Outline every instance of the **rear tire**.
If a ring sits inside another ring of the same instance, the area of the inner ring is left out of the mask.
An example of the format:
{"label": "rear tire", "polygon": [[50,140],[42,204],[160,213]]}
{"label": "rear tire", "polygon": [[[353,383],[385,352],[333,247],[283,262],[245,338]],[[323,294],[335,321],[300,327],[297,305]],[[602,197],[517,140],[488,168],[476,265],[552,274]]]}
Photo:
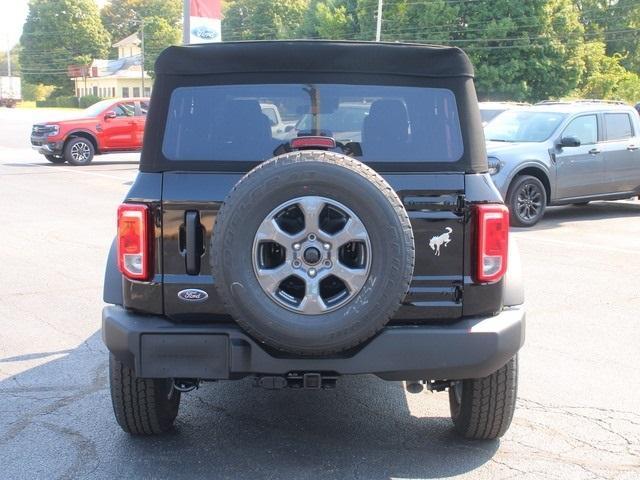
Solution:
{"label": "rear tire", "polygon": [[110,355],[109,368],[111,398],[116,419],[121,428],[126,432],[135,435],[147,435],[158,434],[168,431],[172,426],[178,412],[181,394],[173,388],[173,381],[169,379],[145,379],[136,377],[134,371]]}
{"label": "rear tire", "polygon": [[449,389],[449,396],[451,416],[457,433],[467,439],[484,440],[496,439],[504,435],[511,423],[515,409],[517,394],[518,373],[517,354],[503,367],[487,377],[460,381]]}
{"label": "rear tire", "polygon": [[65,146],[63,158],[71,165],[80,166],[88,165],[92,160],[95,154],[95,150],[91,141],[83,137],[76,137],[70,139]]}
{"label": "rear tire", "polygon": [[52,163],[57,164],[61,164],[65,163],[66,160],[62,157],[58,157],[53,155],[44,155],[47,160]]}
{"label": "rear tire", "polygon": [[545,188],[541,181],[536,177],[528,175],[520,175],[515,178],[509,189],[507,196],[507,202],[510,212],[510,220],[512,226],[523,227],[530,227],[538,223],[543,217],[547,204],[547,196]]}

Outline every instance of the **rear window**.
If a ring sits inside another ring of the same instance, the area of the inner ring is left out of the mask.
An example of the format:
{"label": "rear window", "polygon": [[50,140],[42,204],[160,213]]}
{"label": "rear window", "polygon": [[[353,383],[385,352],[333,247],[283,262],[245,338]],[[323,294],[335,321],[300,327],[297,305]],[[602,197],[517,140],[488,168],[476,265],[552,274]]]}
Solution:
{"label": "rear window", "polygon": [[607,140],[621,140],[633,137],[633,133],[630,116],[624,112],[620,114],[605,114],[605,123],[607,135]]}
{"label": "rear window", "polygon": [[[447,89],[414,87],[329,84],[267,84],[263,85],[222,85],[176,88],[171,95],[163,142],[163,156],[172,161],[261,161],[273,157],[275,151],[295,137],[314,135],[330,136],[343,144],[351,144],[349,149],[355,157],[368,162],[456,162],[463,156],[463,144],[454,93]],[[277,126],[270,120],[276,115],[272,108],[277,108],[284,125]]]}

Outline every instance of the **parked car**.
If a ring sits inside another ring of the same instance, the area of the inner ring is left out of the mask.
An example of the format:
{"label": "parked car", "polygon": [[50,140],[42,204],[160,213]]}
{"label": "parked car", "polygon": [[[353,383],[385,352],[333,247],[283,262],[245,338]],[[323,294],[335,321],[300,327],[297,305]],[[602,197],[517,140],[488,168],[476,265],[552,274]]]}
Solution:
{"label": "parked car", "polygon": [[535,225],[543,216],[547,205],[584,204],[592,200],[613,200],[633,197],[640,193],[640,119],[632,107],[619,102],[595,101],[575,101],[571,102],[548,102],[502,113],[485,128],[490,169],[494,183],[503,196],[511,212],[512,225],[526,227]]}
{"label": "parked car", "polygon": [[127,98],[125,99],[111,99],[98,102],[84,110],[80,117],[74,119],[36,124],[32,126],[31,139],[32,147],[53,163],[67,163],[78,166],[89,164],[95,155],[110,153],[139,151],[142,146],[146,116],[149,106],[149,98]]}
{"label": "parked car", "polygon": [[505,111],[515,109],[526,106],[530,105],[530,104],[518,102],[480,102],[479,105],[482,121],[483,126],[485,126],[492,120],[501,113]]}
{"label": "parked car", "polygon": [[361,134],[364,122],[369,112],[371,104],[363,100],[363,102],[345,102],[338,105],[337,108],[329,112],[321,112],[315,115],[308,113],[302,116],[296,124],[293,130],[293,136],[300,135],[310,135],[314,134],[314,117],[322,127],[320,134],[333,137],[337,141],[344,143],[353,142],[362,142]]}
{"label": "parked car", "polygon": [[[157,60],[153,99],[138,176],[118,210],[117,233],[106,264],[102,337],[110,353],[110,387],[115,418],[125,432],[151,435],[169,430],[178,413],[181,395],[205,381],[235,380],[250,376],[260,388],[333,388],[342,375],[373,374],[385,380],[406,382],[407,391],[448,391],[453,424],[462,437],[491,440],[506,433],[516,406],[517,353],[524,341],[525,315],[517,249],[509,241],[508,211],[490,180],[471,63],[459,48],[390,43],[289,41],[285,42],[228,42],[166,49]],[[306,127],[288,141],[275,138],[259,103],[288,105]],[[348,125],[361,140],[342,145],[329,133],[337,129],[332,115],[358,103],[360,121]]]}
{"label": "parked car", "polygon": [[268,118],[273,136],[275,138],[280,138],[286,136],[288,132],[292,130],[295,123],[295,121],[284,121],[277,106],[271,103],[263,103],[265,102],[259,104],[262,112]]}

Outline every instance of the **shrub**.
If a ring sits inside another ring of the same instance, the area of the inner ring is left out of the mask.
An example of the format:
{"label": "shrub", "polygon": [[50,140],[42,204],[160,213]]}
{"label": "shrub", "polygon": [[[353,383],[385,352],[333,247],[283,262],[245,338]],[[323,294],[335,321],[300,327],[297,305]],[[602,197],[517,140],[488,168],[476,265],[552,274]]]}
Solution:
{"label": "shrub", "polygon": [[36,101],[36,107],[47,107],[70,108],[78,108],[79,105],[78,100],[75,96],[57,96],[59,97],[48,98],[50,99],[40,101]]}
{"label": "shrub", "polygon": [[86,108],[102,100],[102,98],[98,96],[94,95],[87,95],[79,98],[79,107],[82,108]]}

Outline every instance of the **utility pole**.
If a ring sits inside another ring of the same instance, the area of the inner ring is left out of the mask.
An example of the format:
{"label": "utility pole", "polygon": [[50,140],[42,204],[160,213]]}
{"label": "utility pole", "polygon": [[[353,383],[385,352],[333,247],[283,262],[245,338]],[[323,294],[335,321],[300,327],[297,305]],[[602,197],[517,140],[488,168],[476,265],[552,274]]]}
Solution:
{"label": "utility pole", "polygon": [[377,20],[376,29],[376,42],[380,42],[381,40],[382,15],[383,7],[383,0],[378,0]]}
{"label": "utility pole", "polygon": [[183,3],[183,44],[188,45],[190,42],[190,0],[184,0]]}
{"label": "utility pole", "polygon": [[6,49],[7,63],[7,73],[8,77],[11,77],[12,72],[11,71],[11,53],[9,37],[7,35],[6,39],[7,51]]}
{"label": "utility pole", "polygon": [[141,26],[141,71],[141,97],[145,96],[145,54],[144,31],[144,18],[141,18],[140,22]]}

